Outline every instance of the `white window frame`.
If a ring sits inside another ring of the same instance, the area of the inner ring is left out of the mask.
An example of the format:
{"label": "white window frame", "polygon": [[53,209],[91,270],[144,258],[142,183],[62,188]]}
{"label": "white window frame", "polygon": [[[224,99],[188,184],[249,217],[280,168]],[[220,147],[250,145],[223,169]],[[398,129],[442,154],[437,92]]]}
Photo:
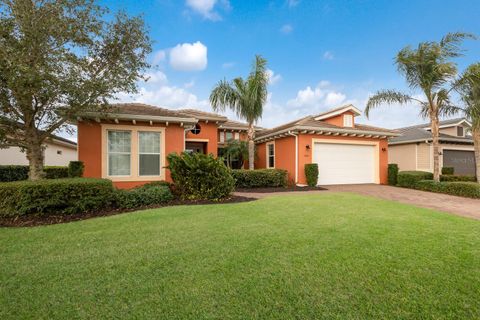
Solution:
{"label": "white window frame", "polygon": [[345,114],[343,118],[344,122],[344,127],[353,127],[353,115],[349,114]]}
{"label": "white window frame", "polygon": [[[139,177],[157,177],[161,176],[162,172],[162,152],[161,154],[162,146],[162,132],[156,131],[148,131],[138,130],[137,133],[137,142],[138,148],[137,152],[138,160],[137,173]],[[148,154],[159,155],[159,174],[157,175],[142,175],[140,172],[140,155],[142,154]],[[159,152],[157,153],[150,153],[140,152],[140,134],[142,133],[155,133],[159,134]]]}
{"label": "white window frame", "polygon": [[235,140],[239,140],[240,138],[240,134],[237,132],[234,133],[234,138]]}
{"label": "white window frame", "polygon": [[220,143],[224,143],[225,141],[225,132],[220,132],[219,141]]}
{"label": "white window frame", "polygon": [[[274,169],[276,164],[275,153],[275,142],[270,142],[266,144],[266,168],[269,169]],[[269,153],[269,147],[272,146],[273,146],[273,166],[270,166],[270,157],[271,157]]]}
{"label": "white window frame", "polygon": [[[107,157],[106,165],[107,167],[107,177],[111,178],[124,177],[130,177],[132,173],[132,132],[129,130],[124,130],[108,129],[107,131],[106,129],[107,145],[107,151],[106,149]],[[129,174],[127,175],[110,175],[109,166],[110,161],[109,160],[109,155],[112,154],[109,150],[108,146],[109,140],[108,140],[109,135],[107,134],[110,132],[129,132],[130,134],[130,152],[113,152],[114,155],[115,154],[128,154],[130,157],[130,161]]]}

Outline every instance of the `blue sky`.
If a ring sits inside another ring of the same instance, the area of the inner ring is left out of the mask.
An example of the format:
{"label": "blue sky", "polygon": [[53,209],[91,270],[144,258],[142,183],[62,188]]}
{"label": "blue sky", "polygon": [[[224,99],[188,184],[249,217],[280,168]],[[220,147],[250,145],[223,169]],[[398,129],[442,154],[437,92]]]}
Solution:
{"label": "blue sky", "polygon": [[[133,15],[143,14],[154,43],[151,59],[157,66],[149,72],[153,76],[148,83],[140,83],[141,94],[134,96],[121,95],[121,101],[138,101],[169,108],[192,107],[209,111],[208,96],[216,81],[247,75],[255,54],[260,54],[268,60],[268,66],[272,73],[269,98],[260,124],[269,127],[281,124],[308,114],[314,114],[342,104],[351,102],[362,110],[369,95],[382,88],[394,88],[408,91],[402,78],[396,71],[393,60],[397,52],[406,45],[417,45],[420,41],[439,40],[446,32],[461,31],[480,34],[480,0],[431,1],[344,0],[311,1],[303,0],[255,1],[216,0],[169,0],[129,1],[100,1],[113,10],[122,9]],[[423,122],[414,106],[406,107],[385,107],[373,112],[369,120],[361,118],[360,122],[392,128]],[[469,64],[480,60],[480,41],[469,40],[462,45],[467,51],[464,57],[457,59],[460,71]]]}

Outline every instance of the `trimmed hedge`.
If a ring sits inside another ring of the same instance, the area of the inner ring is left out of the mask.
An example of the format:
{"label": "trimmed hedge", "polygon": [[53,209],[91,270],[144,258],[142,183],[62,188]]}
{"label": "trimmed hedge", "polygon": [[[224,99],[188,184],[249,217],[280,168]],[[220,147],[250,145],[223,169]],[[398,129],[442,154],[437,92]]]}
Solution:
{"label": "trimmed hedge", "polygon": [[48,166],[44,168],[45,174],[45,178],[48,179],[57,179],[68,178],[69,176],[69,172],[68,167],[62,166]]}
{"label": "trimmed hedge", "polygon": [[458,196],[473,198],[480,198],[480,184],[472,182],[436,182],[432,180],[423,180],[417,182],[415,188],[420,190],[441,193]]}
{"label": "trimmed hedge", "polygon": [[442,167],[442,170],[441,171],[442,175],[453,175],[454,173],[454,167]]}
{"label": "trimmed hedge", "polygon": [[235,183],[236,188],[251,188],[274,187],[287,187],[287,171],[279,169],[264,169],[248,170],[240,169],[238,170],[232,170],[232,174],[236,182]]}
{"label": "trimmed hedge", "polygon": [[399,169],[397,164],[388,164],[388,184],[393,186],[397,185]]}
{"label": "trimmed hedge", "polygon": [[429,172],[419,171],[402,171],[398,173],[397,180],[397,185],[401,187],[411,188],[415,188],[415,184],[419,181],[424,180],[432,180],[433,178],[433,174]]}
{"label": "trimmed hedge", "polygon": [[446,182],[477,182],[476,176],[464,175],[441,175],[440,180]]}
{"label": "trimmed hedge", "polygon": [[70,214],[86,212],[108,207],[111,205],[113,199],[114,191],[111,180],[102,179],[81,178],[76,178],[72,179],[57,179],[33,181],[20,181],[4,183],[0,183],[0,216],[10,217],[31,214],[41,215],[56,214]]}
{"label": "trimmed hedge", "polygon": [[152,205],[156,205],[168,202],[174,198],[172,194],[168,185],[155,183],[151,183],[140,187],[128,190],[116,190],[115,199],[115,203],[117,207],[121,208],[130,209],[139,207]]}
{"label": "trimmed hedge", "polygon": [[207,155],[196,153],[183,153],[179,155],[175,153],[170,153],[167,158],[169,164],[167,168],[170,170],[171,176],[175,186],[175,190],[182,199],[199,200],[217,200],[228,197],[234,191],[235,181],[232,176],[231,171],[224,163],[222,158],[215,158],[212,154]]}
{"label": "trimmed hedge", "polygon": [[68,176],[71,178],[81,177],[83,176],[84,168],[84,163],[81,161],[70,161],[68,167]]}
{"label": "trimmed hedge", "polygon": [[313,187],[317,186],[318,180],[318,176],[319,172],[318,168],[318,164],[314,163],[310,163],[312,164],[305,164],[305,169],[304,167],[305,173],[305,174],[308,186]]}
{"label": "trimmed hedge", "polygon": [[[0,165],[0,182],[6,182],[17,181],[28,180],[29,166],[25,165]],[[46,179],[54,179],[67,178],[69,174],[68,173],[68,167],[60,166],[46,166],[44,169],[46,175],[45,176]]]}

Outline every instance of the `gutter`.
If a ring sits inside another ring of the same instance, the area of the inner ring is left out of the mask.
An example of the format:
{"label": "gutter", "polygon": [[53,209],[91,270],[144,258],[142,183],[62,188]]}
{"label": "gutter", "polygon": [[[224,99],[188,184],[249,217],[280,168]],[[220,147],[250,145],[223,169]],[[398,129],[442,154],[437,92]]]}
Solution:
{"label": "gutter", "polygon": [[[189,123],[194,124],[198,122],[197,118],[185,117],[158,116],[142,115],[123,114],[105,113],[107,114],[101,113],[97,113],[90,112],[82,115],[86,118],[114,119],[122,120],[126,120],[151,121],[161,122],[182,123]],[[81,121],[81,116],[80,119]]]}

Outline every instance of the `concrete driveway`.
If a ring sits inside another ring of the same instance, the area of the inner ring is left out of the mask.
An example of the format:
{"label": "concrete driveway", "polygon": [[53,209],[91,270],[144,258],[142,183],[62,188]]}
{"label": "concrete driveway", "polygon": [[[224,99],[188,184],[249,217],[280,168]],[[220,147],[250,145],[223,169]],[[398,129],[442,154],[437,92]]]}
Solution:
{"label": "concrete driveway", "polygon": [[[473,199],[454,196],[443,194],[427,192],[416,190],[389,186],[370,184],[364,184],[362,185],[334,185],[324,186],[329,191],[308,191],[300,192],[301,194],[310,193],[316,193],[321,194],[327,192],[350,192],[379,198],[389,200],[397,201],[402,203],[411,204],[421,207],[433,209],[471,218],[480,219],[480,199]],[[239,195],[260,198],[274,194],[280,193],[247,193],[243,194],[237,193]],[[280,194],[293,193],[300,193],[298,192],[288,192]]]}

